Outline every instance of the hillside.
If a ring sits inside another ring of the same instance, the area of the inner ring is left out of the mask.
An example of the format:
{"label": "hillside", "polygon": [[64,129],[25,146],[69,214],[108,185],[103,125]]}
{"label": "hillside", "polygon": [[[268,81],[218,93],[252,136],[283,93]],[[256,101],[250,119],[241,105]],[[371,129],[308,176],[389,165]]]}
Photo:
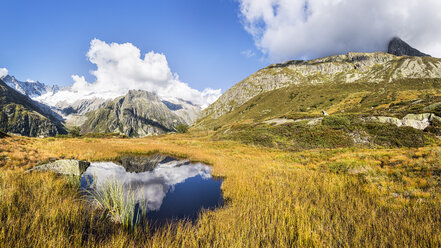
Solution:
{"label": "hillside", "polygon": [[0,131],[22,135],[35,137],[42,136],[54,136],[58,134],[65,134],[66,132],[62,125],[52,113],[48,109],[44,109],[37,103],[33,101],[28,97],[18,92],[11,88],[4,82],[0,79]]}
{"label": "hillside", "polygon": [[215,138],[222,139],[226,138],[263,146],[291,149],[349,147],[355,145],[374,147],[380,146],[393,147],[417,147],[439,142],[436,137],[440,135],[441,113],[441,59],[426,57],[399,56],[383,53],[350,53],[346,55],[333,56],[309,61],[290,61],[280,64],[273,64],[257,72],[231,88],[214,103],[202,112],[202,118],[195,124],[195,129],[210,129],[216,131]]}
{"label": "hillside", "polygon": [[239,107],[252,98],[262,93],[282,88],[293,85],[313,85],[331,83],[372,83],[391,82],[401,79],[416,79],[441,78],[441,60],[430,57],[413,57],[403,56],[401,57],[384,53],[348,53],[350,54],[327,57],[308,61],[289,61],[284,63],[271,65],[251,75],[228,90],[214,103],[202,112],[201,122],[204,123],[211,119],[215,119]]}

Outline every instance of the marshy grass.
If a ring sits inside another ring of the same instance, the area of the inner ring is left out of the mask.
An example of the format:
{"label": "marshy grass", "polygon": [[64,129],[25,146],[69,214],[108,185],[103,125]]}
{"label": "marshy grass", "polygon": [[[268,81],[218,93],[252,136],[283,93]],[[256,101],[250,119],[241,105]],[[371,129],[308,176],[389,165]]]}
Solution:
{"label": "marshy grass", "polygon": [[102,186],[98,188],[95,183],[92,189],[88,190],[88,192],[92,199],[92,204],[105,211],[111,216],[112,221],[122,224],[125,229],[132,229],[137,225],[147,226],[146,214],[147,212],[147,201],[136,201],[135,194],[130,185],[127,186],[120,182],[114,178],[114,179],[106,181]]}
{"label": "marshy grass", "polygon": [[[205,132],[202,136],[191,133],[183,135],[170,135],[139,139],[33,139],[12,137],[1,140],[0,155],[6,156],[0,170],[0,247],[13,247],[65,246],[74,247],[324,247],[441,247],[441,147],[433,146],[418,148],[371,149],[360,148],[322,149],[293,152],[249,146],[233,141],[212,141]],[[113,222],[107,213],[97,208],[91,209],[82,200],[80,191],[69,183],[66,178],[46,172],[22,174],[22,171],[52,157],[74,158],[93,161],[114,159],[123,153],[147,154],[156,151],[187,158],[212,165],[212,175],[223,177],[222,190],[226,205],[213,211],[203,211],[195,223],[183,221],[165,225],[154,232],[143,228],[128,230],[121,224]],[[33,160],[28,156],[32,152]]]}

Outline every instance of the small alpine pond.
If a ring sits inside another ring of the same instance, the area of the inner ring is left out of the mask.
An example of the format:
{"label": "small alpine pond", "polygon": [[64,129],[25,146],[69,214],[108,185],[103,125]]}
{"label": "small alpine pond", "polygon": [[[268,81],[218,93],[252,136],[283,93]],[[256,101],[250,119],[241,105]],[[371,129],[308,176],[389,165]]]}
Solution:
{"label": "small alpine pond", "polygon": [[213,210],[214,208],[222,206],[223,200],[221,189],[222,179],[213,178],[211,174],[212,168],[202,163],[192,163],[188,160],[181,160],[168,156],[158,154],[150,157],[132,156],[122,156],[118,162],[93,162],[83,174],[81,178],[81,188],[88,192],[98,192],[105,191],[108,185],[115,184],[119,185],[123,194],[130,194],[133,211],[135,218],[141,205],[144,210],[146,218],[151,225],[160,225],[174,220],[187,219],[193,221],[197,219],[199,212],[203,209]]}

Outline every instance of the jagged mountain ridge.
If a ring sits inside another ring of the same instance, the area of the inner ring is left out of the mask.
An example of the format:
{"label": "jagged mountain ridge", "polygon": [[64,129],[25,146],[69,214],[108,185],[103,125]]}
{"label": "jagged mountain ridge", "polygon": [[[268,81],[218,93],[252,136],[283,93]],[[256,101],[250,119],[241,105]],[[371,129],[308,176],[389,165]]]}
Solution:
{"label": "jagged mountain ridge", "polygon": [[38,137],[43,136],[54,136],[58,134],[65,134],[67,133],[62,124],[50,110],[46,109],[43,111],[40,105],[27,96],[20,93],[7,85],[4,81],[0,79],[0,131],[8,133],[13,133],[26,136]]}
{"label": "jagged mountain ridge", "polygon": [[21,93],[30,97],[30,98],[34,98],[48,93],[54,93],[56,92],[61,88],[55,85],[51,86],[44,84],[37,81],[21,81],[17,80],[14,76],[8,75],[4,76],[6,77],[1,78],[7,85],[13,89],[14,89]]}
{"label": "jagged mountain ridge", "polygon": [[87,119],[82,126],[82,133],[94,132],[97,133],[107,133],[112,132],[124,134],[133,137],[141,137],[154,134],[160,134],[174,131],[176,127],[179,123],[185,123],[185,120],[174,113],[166,106],[156,94],[150,92],[139,90],[130,90],[126,95],[117,98],[110,102],[104,107],[86,114]]}

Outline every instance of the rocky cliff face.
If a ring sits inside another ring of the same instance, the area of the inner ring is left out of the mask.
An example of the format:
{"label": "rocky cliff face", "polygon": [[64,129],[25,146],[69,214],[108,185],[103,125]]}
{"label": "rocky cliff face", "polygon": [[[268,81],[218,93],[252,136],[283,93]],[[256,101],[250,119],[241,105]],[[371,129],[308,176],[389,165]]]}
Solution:
{"label": "rocky cliff face", "polygon": [[87,119],[86,114],[89,112],[105,107],[110,100],[99,98],[94,98],[90,99],[83,99],[76,101],[73,103],[69,103],[65,101],[59,102],[51,109],[61,116],[64,122],[67,127],[80,126],[84,124]]}
{"label": "rocky cliff face", "polygon": [[25,95],[19,93],[11,88],[4,82],[0,79],[0,130],[4,132],[18,134],[26,136],[38,137],[41,136],[54,136],[58,134],[65,134],[66,131],[56,117],[50,113],[42,110],[38,104]]}
{"label": "rocky cliff face", "polygon": [[192,125],[197,119],[198,118],[201,111],[201,107],[190,102],[178,99],[162,99],[162,101],[167,107],[170,111],[178,116],[183,119],[185,124],[190,125]]}
{"label": "rocky cliff face", "polygon": [[430,55],[423,53],[416,49],[412,47],[398,37],[394,37],[389,43],[388,48],[388,53],[398,56],[411,56],[424,57],[429,56],[430,58]]}
{"label": "rocky cliff face", "polygon": [[159,134],[174,131],[176,126],[180,123],[185,123],[185,120],[172,112],[161,100],[156,94],[139,90],[130,90],[127,95],[117,98],[109,103],[104,107],[86,114],[87,120],[82,126],[82,133],[95,132],[115,132],[127,135],[133,137],[141,137],[154,134]]}
{"label": "rocky cliff face", "polygon": [[342,83],[369,83],[390,82],[401,79],[426,79],[441,78],[441,59],[426,57],[399,57],[391,54],[383,53],[348,53],[350,54],[327,57],[308,61],[290,61],[279,64],[274,64],[260,70],[234,86],[227,91],[214,103],[201,113],[201,119],[207,118],[216,119],[225,114],[234,110],[252,98],[262,93],[293,85],[312,85],[329,83],[333,82]]}

